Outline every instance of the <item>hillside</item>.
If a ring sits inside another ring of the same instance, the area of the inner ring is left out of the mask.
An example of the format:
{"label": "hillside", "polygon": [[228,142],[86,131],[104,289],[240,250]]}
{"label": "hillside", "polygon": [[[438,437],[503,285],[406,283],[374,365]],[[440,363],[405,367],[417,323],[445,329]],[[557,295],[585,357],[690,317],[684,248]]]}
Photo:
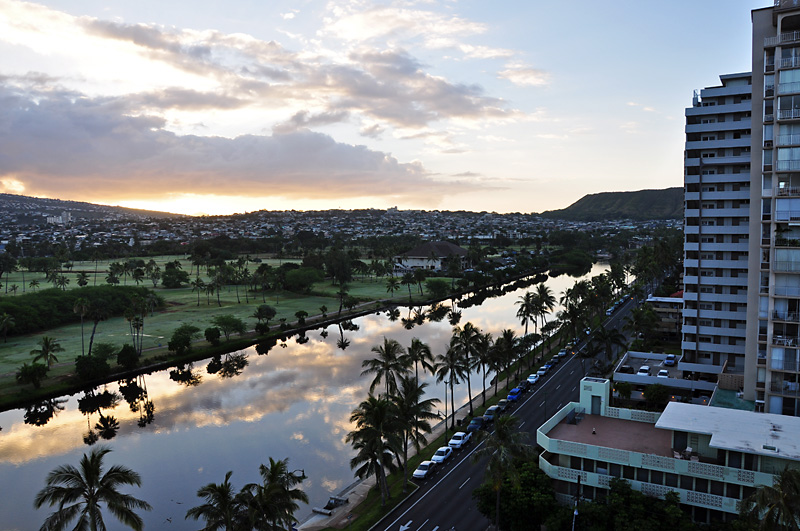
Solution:
{"label": "hillside", "polygon": [[596,221],[625,219],[638,220],[663,219],[681,219],[683,215],[683,188],[677,187],[657,190],[645,190],[630,192],[604,192],[585,196],[565,209],[541,212],[540,217],[552,219],[560,219],[572,221]]}
{"label": "hillside", "polygon": [[15,223],[23,225],[42,223],[47,216],[59,216],[63,212],[70,212],[74,218],[93,219],[113,217],[124,218],[159,218],[182,217],[177,214],[128,208],[116,206],[101,205],[83,202],[25,196],[4,193],[0,193],[0,209],[6,217],[14,219]]}

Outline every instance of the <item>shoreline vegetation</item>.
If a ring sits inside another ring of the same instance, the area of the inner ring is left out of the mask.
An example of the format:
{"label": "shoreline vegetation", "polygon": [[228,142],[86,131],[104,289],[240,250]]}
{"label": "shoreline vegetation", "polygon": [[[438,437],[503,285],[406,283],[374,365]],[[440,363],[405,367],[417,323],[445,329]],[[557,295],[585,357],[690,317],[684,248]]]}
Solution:
{"label": "shoreline vegetation", "polygon": [[[165,256],[150,261],[156,264],[172,264],[175,269],[187,266],[195,277],[194,286],[151,290],[139,286],[91,285],[104,273],[94,261],[70,265],[71,275],[84,280],[82,287],[39,288],[51,274],[18,271],[5,277],[5,284],[15,286],[25,278],[26,292],[0,297],[0,316],[4,315],[3,302],[61,293],[72,295],[66,305],[62,300],[54,311],[73,314],[73,321],[83,316],[82,322],[63,324],[69,317],[61,315],[60,326],[22,335],[13,336],[13,325],[1,331],[8,335],[0,345],[0,410],[18,408],[40,400],[78,392],[85,388],[174,367],[179,368],[195,361],[228,354],[261,345],[264,351],[294,336],[303,337],[306,331],[340,325],[358,317],[378,312],[399,312],[399,308],[408,308],[410,318],[413,309],[449,301],[450,309],[480,303],[486,298],[503,292],[543,281],[550,264],[521,271],[510,270],[472,278],[470,283],[454,277],[424,277],[415,281],[399,276],[371,276],[364,274],[345,283],[345,291],[331,278],[315,282],[301,293],[285,291],[279,284],[272,291],[249,291],[246,286],[218,286],[215,292],[201,290],[196,279],[212,281],[212,277],[200,274],[186,258]],[[132,365],[111,364],[107,373],[97,378],[78,378],[75,361],[84,355],[93,326],[97,332],[91,334],[95,346],[110,342],[115,350],[134,343],[139,353]],[[109,290],[123,298],[141,300],[150,292],[151,306],[140,313],[138,319],[117,309],[115,316],[106,315],[95,323],[87,312],[81,313],[77,296],[95,290]],[[29,353],[48,337],[57,341],[61,350],[38,386],[19,381],[20,366],[28,364],[32,359]],[[221,316],[231,316],[243,322],[249,320],[244,332],[227,334],[227,339],[207,340],[199,332]],[[169,338],[175,329],[187,324],[197,329],[186,349],[169,350]],[[265,303],[277,312],[271,319],[252,324],[256,316],[252,311]],[[553,273],[582,273],[590,262],[579,268],[552,263]],[[296,264],[298,260],[255,257],[253,264]],[[103,265],[109,270],[113,268],[113,261]],[[52,316],[45,322],[59,322]],[[299,270],[297,264],[287,270]]]}

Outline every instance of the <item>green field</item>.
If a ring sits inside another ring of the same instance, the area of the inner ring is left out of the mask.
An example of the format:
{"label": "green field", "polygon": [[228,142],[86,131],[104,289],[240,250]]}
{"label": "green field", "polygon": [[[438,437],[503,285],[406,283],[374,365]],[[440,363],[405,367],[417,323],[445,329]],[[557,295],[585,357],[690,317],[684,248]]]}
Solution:
{"label": "green field", "polygon": [[[271,330],[277,330],[282,317],[288,324],[296,321],[295,313],[300,310],[308,312],[310,320],[321,316],[320,307],[325,305],[329,316],[335,315],[339,307],[338,292],[340,287],[325,280],[314,285],[310,294],[301,294],[285,291],[247,292],[239,285],[238,301],[235,286],[226,286],[219,295],[219,305],[216,294],[209,297],[190,288],[166,289],[160,286],[153,290],[165,300],[164,307],[144,319],[143,361],[157,356],[161,359],[167,352],[166,345],[175,328],[187,322],[203,330],[211,325],[212,317],[229,313],[245,321],[249,330],[253,330],[257,320],[252,316],[257,306],[264,303],[271,305],[277,310],[277,315],[270,323]],[[43,384],[48,386],[48,380],[73,373],[75,358],[82,353],[80,323],[50,329],[41,333],[8,337],[6,343],[0,343],[0,396],[21,387],[15,383],[14,374],[21,365],[32,360],[31,350],[36,349],[42,336],[54,337],[66,351],[58,354],[59,362],[52,368]],[[366,303],[387,299],[406,304],[409,300],[407,287],[403,286],[391,296],[386,289],[386,278],[356,277],[348,286],[349,295],[358,299],[362,308]],[[14,297],[36,290],[53,287],[45,279],[45,274],[16,271],[3,280],[1,297]],[[131,342],[128,320],[118,316],[99,323],[94,341],[109,343],[119,347]],[[63,272],[70,280],[67,290],[80,290],[77,284],[77,273],[83,271],[89,274],[89,286],[94,285],[96,267],[97,285],[104,284],[110,261],[100,261],[96,266],[94,262],[75,262],[71,271]],[[165,263],[178,260],[193,280],[197,276],[206,282],[210,281],[202,268],[199,274],[189,260],[181,256],[163,256],[154,258],[163,271]],[[87,349],[93,322],[84,322],[83,338]],[[300,260],[283,260],[261,257],[262,262],[276,267],[281,263]],[[259,263],[248,263],[248,269],[253,273]],[[152,289],[152,282],[146,278],[141,285]],[[119,284],[135,285],[131,277]],[[412,285],[412,293],[419,299],[419,290]],[[40,282],[38,288],[29,287],[32,280]]]}

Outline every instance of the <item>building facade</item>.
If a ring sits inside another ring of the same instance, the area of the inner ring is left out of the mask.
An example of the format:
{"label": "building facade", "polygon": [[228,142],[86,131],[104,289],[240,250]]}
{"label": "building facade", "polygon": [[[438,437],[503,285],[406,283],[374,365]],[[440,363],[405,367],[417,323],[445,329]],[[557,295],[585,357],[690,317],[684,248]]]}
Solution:
{"label": "building facade", "polygon": [[634,489],[649,495],[663,498],[668,492],[677,492],[682,505],[690,510],[695,521],[728,520],[738,515],[740,501],[754,492],[760,485],[772,485],[774,476],[786,468],[800,468],[800,419],[768,414],[676,402],[670,402],[663,413],[610,407],[611,381],[600,378],[583,378],[580,384],[580,401],[567,404],[537,430],[537,443],[544,449],[539,458],[539,467],[553,480],[558,499],[563,503],[572,503],[577,498],[596,500],[604,498],[613,478],[626,479]]}
{"label": "building facade", "polygon": [[800,43],[800,3],[794,0],[776,0],[774,7],[752,11],[753,33],[752,50],[752,107],[753,111],[751,189],[749,280],[747,347],[748,354],[745,372],[745,398],[754,399],[759,409],[765,412],[797,416],[800,412]]}
{"label": "building facade", "polygon": [[686,137],[684,163],[685,208],[684,279],[682,341],[683,360],[691,364],[727,365],[727,371],[740,374],[743,382],[745,369],[748,278],[749,226],[751,191],[751,76],[748,72],[720,76],[721,85],[704,89],[694,95],[692,107],[686,109]]}

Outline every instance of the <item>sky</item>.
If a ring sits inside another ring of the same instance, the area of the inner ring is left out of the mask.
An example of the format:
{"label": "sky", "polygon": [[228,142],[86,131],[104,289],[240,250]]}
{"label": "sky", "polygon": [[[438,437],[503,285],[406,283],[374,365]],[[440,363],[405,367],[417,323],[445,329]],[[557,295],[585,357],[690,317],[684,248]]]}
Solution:
{"label": "sky", "polygon": [[40,3],[0,0],[0,192],[109,204],[188,214],[226,214],[257,211],[380,208],[459,210],[529,213],[564,208],[587,194],[683,186],[684,109],[691,105],[693,90],[718,85],[720,74],[750,71],[751,10],[771,5],[769,0],[574,1],[396,0],[228,0],[224,2],[204,0],[53,0]]}

